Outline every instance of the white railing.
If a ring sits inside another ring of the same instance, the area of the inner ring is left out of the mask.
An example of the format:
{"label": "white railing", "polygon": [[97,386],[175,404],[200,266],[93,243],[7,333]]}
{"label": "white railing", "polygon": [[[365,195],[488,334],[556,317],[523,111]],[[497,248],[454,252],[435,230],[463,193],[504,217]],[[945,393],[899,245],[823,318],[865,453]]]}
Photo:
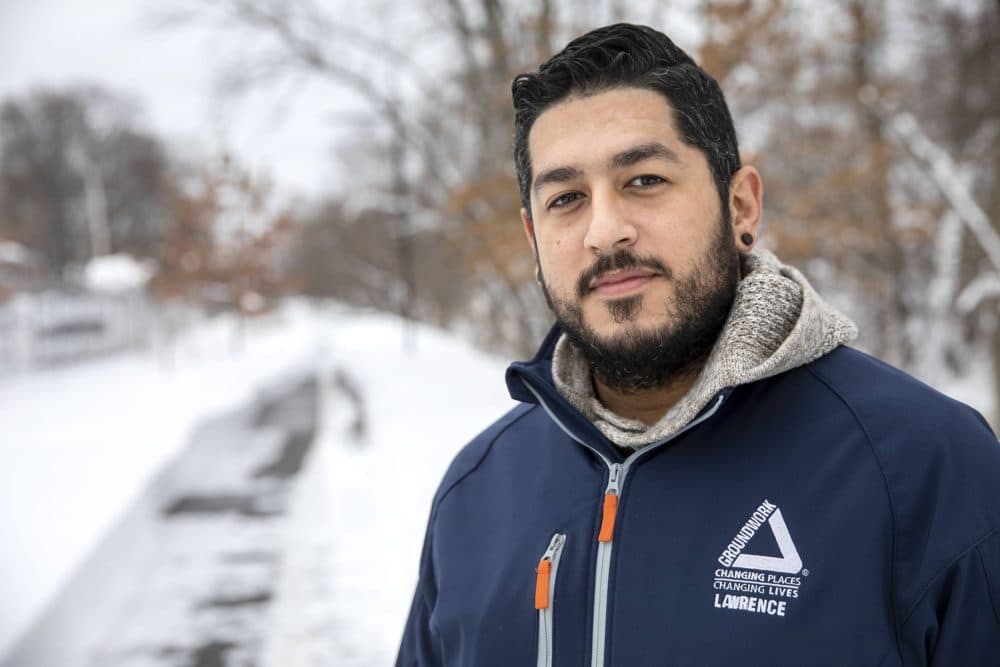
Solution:
{"label": "white railing", "polygon": [[0,305],[0,373],[80,360],[140,346],[147,342],[153,327],[153,310],[142,292],[130,292],[113,295],[59,290],[46,290],[38,292],[22,293]]}

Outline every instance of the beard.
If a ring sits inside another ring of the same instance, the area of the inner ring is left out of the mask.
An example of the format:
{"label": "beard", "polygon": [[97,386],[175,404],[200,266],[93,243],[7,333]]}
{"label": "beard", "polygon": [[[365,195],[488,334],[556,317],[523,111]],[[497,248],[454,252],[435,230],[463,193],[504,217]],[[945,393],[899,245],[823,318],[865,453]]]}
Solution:
{"label": "beard", "polygon": [[[595,376],[611,390],[627,395],[665,386],[674,378],[698,369],[709,356],[732,307],[739,278],[739,256],[731,240],[728,210],[724,206],[710,250],[696,262],[690,275],[682,279],[675,279],[673,272],[655,257],[641,257],[626,249],[599,257],[593,266],[582,274],[576,284],[577,300],[573,302],[553,297],[542,276],[541,285],[547,302],[571,344],[584,356]],[[645,268],[658,272],[663,279],[674,281],[674,297],[665,304],[666,321],[657,327],[629,326],[643,309],[645,296],[640,294],[604,301],[609,314],[616,324],[624,325],[621,331],[607,337],[599,335],[585,320],[580,302],[589,292],[592,279],[610,270]]]}

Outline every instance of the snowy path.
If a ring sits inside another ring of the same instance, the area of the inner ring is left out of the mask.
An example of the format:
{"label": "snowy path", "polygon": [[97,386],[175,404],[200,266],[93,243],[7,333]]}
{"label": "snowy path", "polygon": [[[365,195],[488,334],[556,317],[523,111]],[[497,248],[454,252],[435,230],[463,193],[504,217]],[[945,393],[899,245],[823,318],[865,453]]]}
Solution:
{"label": "snowy path", "polygon": [[194,433],[185,451],[159,475],[88,558],[34,626],[7,657],[4,667],[97,665],[115,667],[190,665],[197,667],[259,664],[280,563],[288,501],[317,430],[318,382],[309,378],[270,390],[247,407],[207,422]]}
{"label": "snowy path", "polygon": [[336,307],[294,303],[249,328],[238,352],[231,351],[234,324],[223,318],[195,329],[181,342],[176,368],[164,373],[153,360],[134,355],[0,381],[7,431],[0,453],[15,465],[0,468],[0,535],[17,549],[0,553],[0,667],[318,667],[372,667],[392,664],[414,587],[421,544],[433,493],[453,456],[468,440],[512,406],[503,381],[506,361],[486,355],[454,336],[425,325],[402,325],[397,318]]}

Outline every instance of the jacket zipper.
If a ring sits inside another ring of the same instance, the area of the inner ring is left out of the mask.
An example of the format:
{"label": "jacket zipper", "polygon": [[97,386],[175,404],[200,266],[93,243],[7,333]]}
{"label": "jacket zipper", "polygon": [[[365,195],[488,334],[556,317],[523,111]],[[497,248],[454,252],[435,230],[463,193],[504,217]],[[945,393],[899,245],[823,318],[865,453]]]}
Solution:
{"label": "jacket zipper", "polygon": [[537,667],[553,667],[553,629],[554,599],[556,580],[559,563],[566,537],[565,534],[556,533],[552,538],[548,547],[539,562],[537,570],[535,597],[535,606],[538,611],[538,622]]}
{"label": "jacket zipper", "polygon": [[621,463],[610,463],[609,480],[604,494],[601,524],[598,537],[592,639],[592,665],[603,665],[607,620],[607,602],[614,527],[620,490],[625,468]]}
{"label": "jacket zipper", "polygon": [[568,429],[529,382],[524,381],[525,385],[556,424],[572,439],[596,454],[609,469],[609,480],[604,493],[595,572],[591,667],[604,667],[605,657],[609,584],[614,532],[619,497],[629,470],[636,460],[659,448],[715,414],[725,398],[725,394],[719,394],[714,404],[706,412],[670,436],[633,453],[621,464],[611,461],[599,451],[586,443]]}

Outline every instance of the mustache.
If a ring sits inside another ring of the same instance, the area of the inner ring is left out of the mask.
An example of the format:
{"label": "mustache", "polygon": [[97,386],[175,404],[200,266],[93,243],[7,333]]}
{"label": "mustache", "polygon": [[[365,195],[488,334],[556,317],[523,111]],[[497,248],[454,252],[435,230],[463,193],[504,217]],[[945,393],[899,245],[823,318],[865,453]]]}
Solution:
{"label": "mustache", "polygon": [[621,249],[612,254],[600,255],[592,266],[581,274],[577,283],[577,294],[581,298],[591,292],[590,283],[601,275],[613,271],[640,268],[648,269],[658,273],[668,280],[672,278],[672,272],[658,259],[654,257],[642,257],[627,249]]}

